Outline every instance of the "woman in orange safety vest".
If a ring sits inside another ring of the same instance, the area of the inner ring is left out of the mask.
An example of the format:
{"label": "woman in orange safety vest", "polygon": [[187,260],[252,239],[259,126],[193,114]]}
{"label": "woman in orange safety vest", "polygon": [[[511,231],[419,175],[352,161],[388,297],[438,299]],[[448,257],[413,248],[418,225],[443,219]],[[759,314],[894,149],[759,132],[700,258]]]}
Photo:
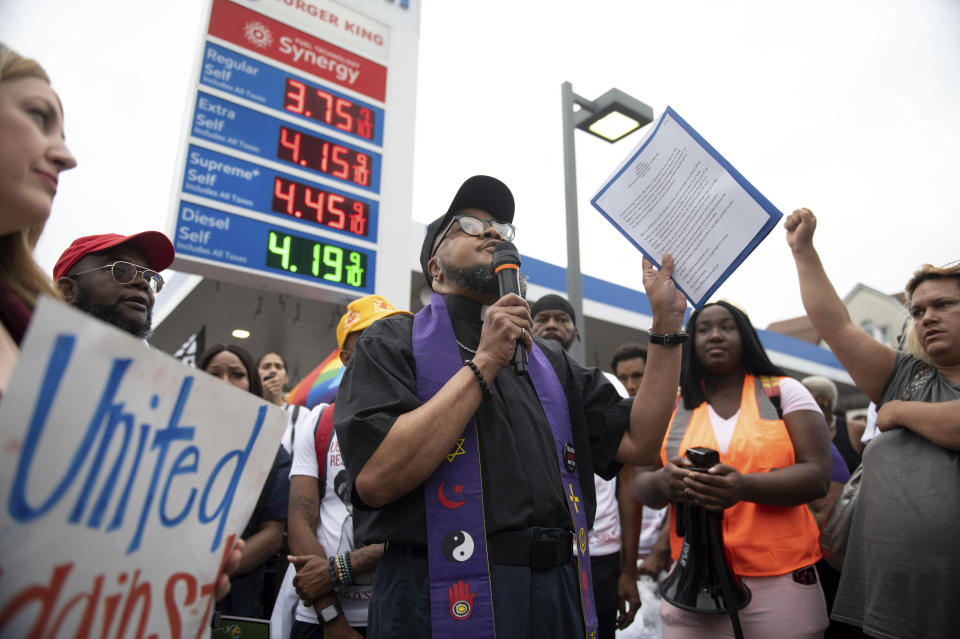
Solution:
{"label": "woman in orange safety vest", "polygon": [[[684,344],[681,395],[661,451],[660,467],[638,473],[635,483],[637,498],[647,506],[660,507],[668,502],[693,504],[709,510],[723,511],[722,529],[729,566],[751,589],[752,600],[739,614],[745,638],[820,638],[828,624],[824,597],[813,566],[820,557],[817,526],[806,504],[822,496],[828,491],[831,464],[827,429],[819,406],[800,382],[788,377],[769,360],[746,313],[722,300],[693,312],[686,327],[694,342]],[[664,600],[661,605],[664,639],[734,636],[728,616],[685,611]],[[705,473],[690,470],[683,453],[700,445],[720,451],[720,462]],[[677,560],[682,541],[676,534],[675,518],[671,515],[671,551]]]}

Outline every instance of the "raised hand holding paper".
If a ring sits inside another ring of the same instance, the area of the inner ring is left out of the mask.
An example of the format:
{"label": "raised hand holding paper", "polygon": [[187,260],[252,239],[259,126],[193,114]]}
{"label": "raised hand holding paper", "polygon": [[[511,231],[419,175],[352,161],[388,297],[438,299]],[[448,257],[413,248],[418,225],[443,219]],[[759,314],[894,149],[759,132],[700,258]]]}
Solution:
{"label": "raised hand holding paper", "polygon": [[673,254],[676,265],[674,281],[695,307],[699,308],[776,225],[782,214],[669,106],[647,137],[638,144],[593,197],[591,203],[643,253],[659,267],[659,259],[665,253]]}

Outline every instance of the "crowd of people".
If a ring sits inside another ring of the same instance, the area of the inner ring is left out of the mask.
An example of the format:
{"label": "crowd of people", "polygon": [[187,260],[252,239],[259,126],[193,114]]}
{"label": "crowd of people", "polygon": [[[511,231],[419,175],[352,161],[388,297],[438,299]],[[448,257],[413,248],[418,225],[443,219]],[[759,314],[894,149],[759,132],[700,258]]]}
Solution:
{"label": "crowd of people", "polygon": [[[273,637],[612,637],[653,612],[659,637],[954,637],[960,627],[960,609],[949,604],[949,589],[960,562],[955,526],[960,502],[960,266],[922,266],[905,285],[910,324],[902,351],[882,345],[854,324],[824,271],[813,243],[816,217],[800,208],[784,221],[807,316],[856,384],[878,408],[866,435],[837,412],[837,389],[828,378],[793,379],[769,358],[746,311],[724,300],[706,304],[684,319],[687,303],[672,281],[673,258],[663,255],[660,270],[644,259],[642,281],[653,315],[644,344],[623,344],[612,356],[609,373],[582,365],[566,352],[578,337],[577,317],[567,300],[552,294],[530,304],[517,294],[502,295],[492,263],[495,248],[516,236],[514,198],[505,183],[476,175],[462,184],[446,212],[429,224],[419,255],[424,278],[434,295],[415,315],[374,294],[349,303],[335,335],[345,371],[335,403],[309,409],[284,403],[289,376],[282,353],[264,353],[257,361],[239,345],[217,344],[198,357],[197,368],[284,409],[288,423],[255,509],[216,584],[217,607],[224,615],[269,619]],[[175,249],[161,232],[80,237],[66,248],[50,276],[31,257],[51,210],[60,173],[77,165],[65,142],[63,107],[41,66],[0,44],[0,394],[8,388],[37,298],[46,294],[143,340],[151,335],[152,309]],[[678,601],[656,585],[688,565],[684,542],[698,512],[720,516],[725,562],[750,594],[731,618]],[[850,474],[860,467],[861,482],[842,566],[823,562],[819,533]],[[715,461],[700,469],[689,457],[704,448],[716,453]],[[640,609],[641,595],[659,602],[659,610]]]}

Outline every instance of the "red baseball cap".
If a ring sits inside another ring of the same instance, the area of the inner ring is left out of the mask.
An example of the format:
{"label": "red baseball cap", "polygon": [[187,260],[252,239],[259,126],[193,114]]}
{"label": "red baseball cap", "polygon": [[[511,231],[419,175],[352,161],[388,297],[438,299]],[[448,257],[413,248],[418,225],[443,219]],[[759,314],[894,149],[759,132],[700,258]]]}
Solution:
{"label": "red baseball cap", "polygon": [[74,264],[86,255],[99,252],[123,244],[128,244],[136,248],[143,254],[150,269],[159,272],[164,270],[172,264],[175,254],[173,245],[165,235],[156,231],[148,231],[128,236],[124,236],[116,234],[106,234],[86,236],[76,239],[62,254],[55,265],[53,271],[54,281],[64,276]]}

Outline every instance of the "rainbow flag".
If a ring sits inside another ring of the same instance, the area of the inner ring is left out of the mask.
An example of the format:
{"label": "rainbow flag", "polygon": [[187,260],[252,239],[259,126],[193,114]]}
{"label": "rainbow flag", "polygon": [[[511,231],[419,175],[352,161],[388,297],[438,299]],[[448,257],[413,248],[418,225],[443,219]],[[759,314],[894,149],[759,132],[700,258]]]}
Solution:
{"label": "rainbow flag", "polygon": [[344,372],[344,367],[339,356],[340,349],[336,349],[305,377],[288,393],[286,400],[289,404],[305,406],[310,410],[321,403],[331,403],[335,400],[338,388]]}

